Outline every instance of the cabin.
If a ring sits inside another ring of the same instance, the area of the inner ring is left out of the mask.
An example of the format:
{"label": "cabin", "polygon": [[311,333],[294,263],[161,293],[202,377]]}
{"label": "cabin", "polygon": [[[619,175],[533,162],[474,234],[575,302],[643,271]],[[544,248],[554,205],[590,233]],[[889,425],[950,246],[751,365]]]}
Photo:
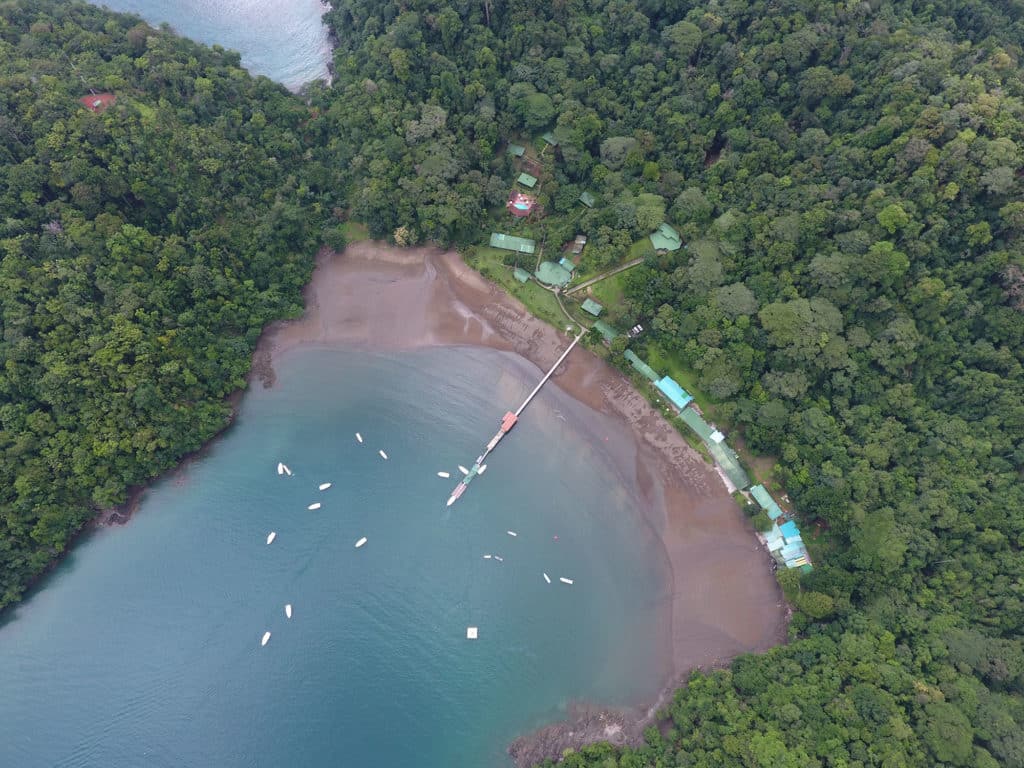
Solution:
{"label": "cabin", "polygon": [[91,94],[80,98],[79,102],[92,112],[98,114],[102,113],[110,106],[116,102],[116,96],[111,93],[100,93],[98,94]]}
{"label": "cabin", "polygon": [[656,230],[650,236],[651,242],[656,251],[668,251],[670,252],[678,250],[682,245],[681,237],[677,231],[666,222],[662,222]]}
{"label": "cabin", "polygon": [[602,305],[590,298],[586,298],[580,307],[585,311],[597,318],[604,309]]}
{"label": "cabin", "polygon": [[501,233],[492,232],[489,243],[491,247],[507,250],[519,253],[534,254],[536,249],[536,245],[535,241],[530,239],[512,236]]}
{"label": "cabin", "polygon": [[516,182],[532,190],[537,185],[538,181],[537,177],[524,172],[519,174]]}

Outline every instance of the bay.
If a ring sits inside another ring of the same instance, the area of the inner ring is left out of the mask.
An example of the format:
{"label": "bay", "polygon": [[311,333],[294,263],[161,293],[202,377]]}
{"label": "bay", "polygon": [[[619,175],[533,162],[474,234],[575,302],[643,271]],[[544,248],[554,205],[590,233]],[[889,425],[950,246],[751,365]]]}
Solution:
{"label": "bay", "polygon": [[[561,717],[573,697],[625,705],[650,698],[663,681],[665,652],[659,607],[668,596],[657,541],[640,521],[607,450],[631,451],[624,441],[600,442],[615,426],[549,384],[488,462],[488,469],[453,507],[445,507],[448,492],[495,430],[505,408],[518,404],[540,373],[517,356],[467,346],[384,354],[311,345],[290,351],[278,364],[276,387],[247,392],[235,425],[202,456],[151,489],[130,523],[90,534],[0,629],[0,765],[126,768],[137,766],[508,766],[505,747],[516,735]],[[292,478],[276,474],[279,460],[293,469]],[[479,640],[466,640],[466,627],[479,626]]]}
{"label": "bay", "polygon": [[116,11],[137,14],[155,27],[166,22],[179,34],[207,45],[216,45],[240,52],[242,65],[255,75],[264,75],[294,90],[317,79],[327,79],[331,48],[327,30],[320,19],[329,7],[320,0],[104,0],[94,3]]}

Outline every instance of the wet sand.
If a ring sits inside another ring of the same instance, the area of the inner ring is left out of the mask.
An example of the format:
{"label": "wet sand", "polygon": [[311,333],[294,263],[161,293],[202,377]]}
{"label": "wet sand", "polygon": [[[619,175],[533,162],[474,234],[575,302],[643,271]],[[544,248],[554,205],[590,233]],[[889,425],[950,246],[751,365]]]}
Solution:
{"label": "wet sand", "polygon": [[[609,451],[609,459],[635,492],[641,518],[660,540],[671,582],[664,613],[666,687],[658,701],[634,712],[599,709],[580,703],[570,708],[570,720],[518,739],[508,750],[521,767],[548,757],[558,758],[564,748],[599,739],[635,744],[666,695],[695,667],[714,667],[741,653],[764,650],[785,640],[787,610],[769,565],[771,561],[715,471],[619,372],[581,346],[570,354],[550,381],[580,403],[611,418],[622,428],[614,439],[634,441],[635,452]],[[370,346],[374,348],[407,349],[436,345],[474,344],[517,354],[546,372],[572,339],[531,315],[522,304],[464,264],[456,253],[427,248],[401,249],[372,241],[350,245],[343,254],[322,253],[306,293],[307,310],[302,319],[275,324],[266,331],[256,352],[252,377],[272,387],[274,362],[288,350],[308,343]],[[630,454],[634,466],[620,466]]]}

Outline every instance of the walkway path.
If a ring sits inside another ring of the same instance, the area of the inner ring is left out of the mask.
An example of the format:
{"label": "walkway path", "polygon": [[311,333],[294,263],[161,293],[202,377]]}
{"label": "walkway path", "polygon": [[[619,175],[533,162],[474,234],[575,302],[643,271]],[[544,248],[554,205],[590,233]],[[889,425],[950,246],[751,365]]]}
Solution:
{"label": "walkway path", "polygon": [[566,296],[572,294],[609,277],[643,263],[644,258],[640,257],[632,260],[587,280],[580,284],[565,291]]}

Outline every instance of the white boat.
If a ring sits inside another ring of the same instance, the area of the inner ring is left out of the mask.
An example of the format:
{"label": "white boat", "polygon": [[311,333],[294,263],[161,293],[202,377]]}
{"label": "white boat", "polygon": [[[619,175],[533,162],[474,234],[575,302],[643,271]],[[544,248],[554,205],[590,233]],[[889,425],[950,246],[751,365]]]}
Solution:
{"label": "white boat", "polygon": [[320,508],[321,507],[321,503],[320,502],[316,502],[309,505],[308,505],[307,509],[313,511],[311,510],[316,510]]}
{"label": "white boat", "polygon": [[439,471],[438,473],[437,471],[437,476],[443,478],[449,478],[451,474],[445,471]]}
{"label": "white boat", "polygon": [[511,530],[509,530],[508,529],[507,534],[512,537],[517,537],[518,534],[515,532]]}
{"label": "white boat", "polygon": [[387,453],[383,450],[379,450],[379,455],[380,455],[382,459],[386,460],[389,458],[388,457]]}
{"label": "white boat", "polygon": [[572,579],[569,579],[565,577],[560,577],[559,580],[563,583],[570,585],[574,583]]}
{"label": "white boat", "polygon": [[481,465],[478,471],[478,474],[481,475],[485,472],[487,468],[487,464],[482,464],[484,465]]}
{"label": "white boat", "polygon": [[367,541],[367,537],[361,537],[355,544],[355,548],[360,548],[365,545]]}
{"label": "white boat", "polygon": [[283,475],[284,473],[284,466],[280,461],[277,466],[277,474],[279,475]]}
{"label": "white boat", "polygon": [[282,464],[281,466],[285,474],[289,476],[292,476],[292,472],[287,465]]}
{"label": "white boat", "polygon": [[272,531],[268,535],[266,539],[266,544],[268,545],[272,543],[275,539],[276,537],[276,532]]}
{"label": "white boat", "polygon": [[485,554],[484,556],[483,554],[483,559],[491,559],[493,555],[489,554]]}
{"label": "white boat", "polygon": [[496,560],[499,562],[503,562],[503,558],[501,556],[495,555],[494,558]]}
{"label": "white boat", "polygon": [[266,631],[263,635],[261,641],[261,647],[266,646],[271,636],[271,631]]}
{"label": "white boat", "polygon": [[363,439],[360,433],[356,432],[355,434],[356,438],[359,443],[363,443]]}
{"label": "white boat", "polygon": [[324,483],[321,483],[318,488],[321,492],[322,491],[329,489],[332,485],[332,483],[328,482]]}
{"label": "white boat", "polygon": [[469,474],[469,470],[463,466],[459,464],[458,468],[462,474],[467,475]]}
{"label": "white boat", "polygon": [[552,583],[551,582],[551,580],[547,573],[542,573],[543,577],[548,584]]}
{"label": "white boat", "polygon": [[285,615],[289,620],[292,616],[292,605],[287,603],[284,607]]}

